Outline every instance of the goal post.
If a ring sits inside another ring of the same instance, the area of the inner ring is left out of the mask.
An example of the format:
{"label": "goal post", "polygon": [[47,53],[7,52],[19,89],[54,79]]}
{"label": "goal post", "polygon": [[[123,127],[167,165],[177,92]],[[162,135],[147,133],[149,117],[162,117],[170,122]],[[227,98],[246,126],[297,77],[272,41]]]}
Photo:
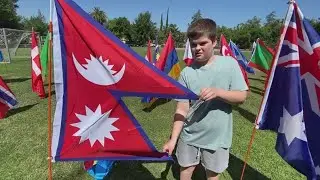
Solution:
{"label": "goal post", "polygon": [[[12,59],[19,58],[23,57],[24,58],[30,57],[31,37],[32,32],[30,31],[13,29],[5,28],[0,28],[0,58],[0,63],[11,63]],[[35,33],[37,34],[37,41],[40,42],[40,38],[39,33]],[[38,44],[40,50],[41,48],[41,43],[39,43]]]}

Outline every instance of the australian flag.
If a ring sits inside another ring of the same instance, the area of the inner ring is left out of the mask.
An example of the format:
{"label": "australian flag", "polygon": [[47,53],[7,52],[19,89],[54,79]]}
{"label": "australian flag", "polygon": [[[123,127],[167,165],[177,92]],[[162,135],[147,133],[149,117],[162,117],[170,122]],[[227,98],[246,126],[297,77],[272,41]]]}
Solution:
{"label": "australian flag", "polygon": [[276,56],[274,60],[259,114],[257,120],[257,128],[261,129],[272,130],[278,133],[276,149],[280,156],[289,164],[298,171],[303,174],[310,180],[320,179],[320,110],[319,106],[320,98],[320,38],[318,34],[303,15],[296,3],[291,3],[286,18]]}

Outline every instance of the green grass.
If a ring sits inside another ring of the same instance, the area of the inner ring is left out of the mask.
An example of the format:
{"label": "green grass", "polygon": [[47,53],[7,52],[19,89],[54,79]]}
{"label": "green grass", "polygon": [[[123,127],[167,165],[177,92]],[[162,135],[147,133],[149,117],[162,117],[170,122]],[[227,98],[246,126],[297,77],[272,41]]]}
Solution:
{"label": "green grass", "polygon": [[[13,59],[12,64],[0,64],[0,74],[6,81],[12,90],[16,95],[19,102],[19,107],[9,113],[8,117],[0,121],[0,179],[12,180],[21,179],[25,179],[38,180],[47,178],[47,99],[40,100],[31,90],[30,67],[30,57]],[[231,151],[229,167],[226,172],[221,175],[221,179],[240,179],[244,156],[246,152],[248,143],[250,139],[254,121],[260,104],[263,88],[264,74],[259,73],[250,76],[251,91],[247,101],[243,105],[234,107],[234,130],[233,143]],[[290,179],[305,179],[304,177],[284,162],[274,149],[275,144],[276,134],[268,131],[257,131],[251,153],[251,156],[245,174],[245,179],[275,179],[279,180]],[[175,105],[172,101],[158,106],[150,112],[144,112],[138,98],[125,98],[125,101],[131,111],[141,124],[149,137],[157,148],[161,151],[163,143],[167,140],[171,131],[172,116],[174,111]],[[161,173],[168,179],[178,179],[178,165],[174,164],[166,169],[167,163],[144,163],[137,161],[117,162],[110,175],[110,179],[135,179],[139,180],[144,179],[161,179]],[[59,180],[87,180],[92,179],[83,169],[81,162],[58,162],[53,164],[53,178]],[[199,168],[194,179],[203,179],[202,173],[203,169]],[[146,50],[142,48],[134,48],[138,53],[144,56]],[[181,60],[183,55],[183,51],[179,50],[178,53]],[[22,51],[21,54],[29,54]],[[53,96],[53,105],[55,101]]]}

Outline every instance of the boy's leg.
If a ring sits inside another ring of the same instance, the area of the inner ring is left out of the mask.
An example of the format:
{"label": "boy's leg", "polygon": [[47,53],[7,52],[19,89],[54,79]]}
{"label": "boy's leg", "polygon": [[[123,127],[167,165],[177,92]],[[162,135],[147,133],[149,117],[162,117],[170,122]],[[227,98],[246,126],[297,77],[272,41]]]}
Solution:
{"label": "boy's leg", "polygon": [[191,180],[192,175],[195,168],[200,162],[200,152],[199,148],[189,145],[185,143],[181,140],[179,139],[177,146],[176,152],[176,156],[179,164],[181,168],[180,169],[180,180]]}
{"label": "boy's leg", "polygon": [[229,149],[221,148],[220,148],[216,150],[215,151],[211,150],[202,149],[201,156],[202,165],[205,167],[206,171],[207,179],[210,180],[218,180],[219,178],[219,174],[226,170],[228,166],[229,160]]}

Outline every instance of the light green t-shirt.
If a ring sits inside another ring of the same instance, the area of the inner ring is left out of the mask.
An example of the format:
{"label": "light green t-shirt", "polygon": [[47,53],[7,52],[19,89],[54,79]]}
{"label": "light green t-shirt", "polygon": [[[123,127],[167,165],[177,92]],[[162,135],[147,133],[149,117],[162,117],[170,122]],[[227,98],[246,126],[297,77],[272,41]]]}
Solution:
{"label": "light green t-shirt", "polygon": [[[207,101],[200,105],[191,117],[185,122],[184,127],[180,135],[181,140],[191,145],[198,147],[212,150],[216,150],[218,148],[227,148],[231,147],[232,139],[232,106],[218,99],[212,99],[214,100]],[[179,78],[180,83],[195,93],[199,95],[202,88],[213,87],[228,90],[237,90],[241,91],[248,90],[247,84],[244,79],[239,65],[237,61],[230,57],[224,56],[216,56],[215,60],[211,63],[201,67],[194,65],[183,69]],[[191,101],[191,107],[195,102],[196,101]],[[177,101],[189,101],[185,100],[177,99]]]}

